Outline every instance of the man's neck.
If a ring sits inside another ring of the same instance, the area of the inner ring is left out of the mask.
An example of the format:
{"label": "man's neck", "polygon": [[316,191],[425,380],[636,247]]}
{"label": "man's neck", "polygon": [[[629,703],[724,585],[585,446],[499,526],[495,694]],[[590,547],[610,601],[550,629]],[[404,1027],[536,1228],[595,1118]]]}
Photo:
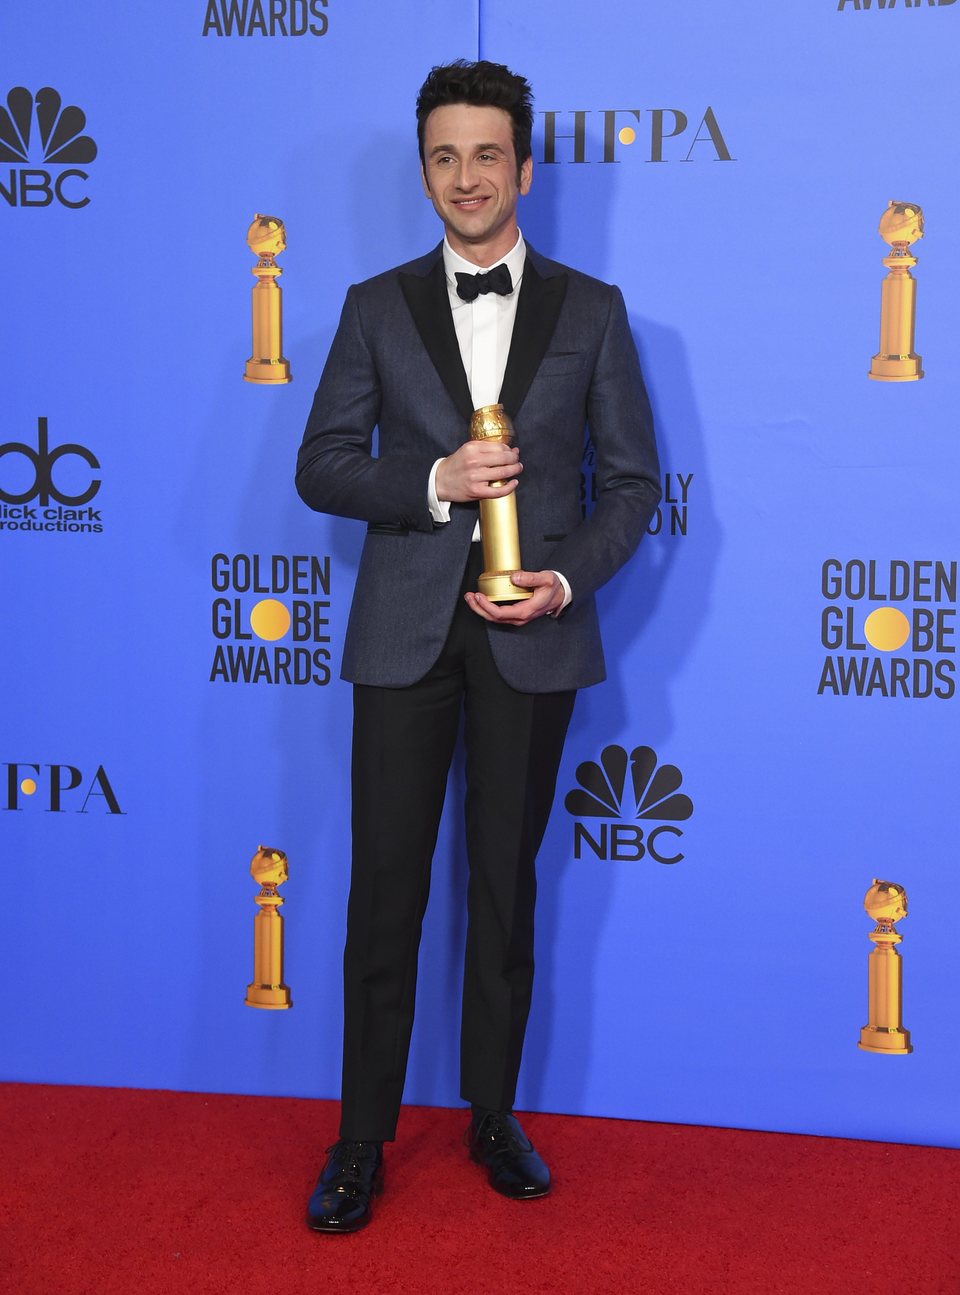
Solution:
{"label": "man's neck", "polygon": [[502,240],[497,240],[496,244],[486,245],[487,250],[482,252],[477,245],[466,244],[455,236],[451,238],[449,231],[445,231],[445,244],[448,249],[464,260],[477,267],[478,270],[484,270],[506,259],[518,246],[521,240],[520,228],[515,228],[507,245],[503,247]]}
{"label": "man's neck", "polygon": [[498,237],[494,242],[487,244],[473,244],[465,242],[447,228],[445,232],[446,241],[454,252],[481,270],[487,269],[508,255],[516,246],[519,236],[519,228],[515,226],[505,237]]}

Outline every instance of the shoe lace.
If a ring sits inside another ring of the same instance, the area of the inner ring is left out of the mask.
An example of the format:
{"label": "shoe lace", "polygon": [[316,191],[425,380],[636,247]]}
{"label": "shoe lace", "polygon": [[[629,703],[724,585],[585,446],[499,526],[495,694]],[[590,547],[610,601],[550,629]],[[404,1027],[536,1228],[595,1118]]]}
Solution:
{"label": "shoe lace", "polygon": [[333,1154],[340,1178],[350,1185],[360,1186],[364,1179],[369,1162],[376,1159],[377,1151],[377,1144],[373,1142],[340,1140],[327,1148],[327,1154]]}
{"label": "shoe lace", "polygon": [[500,1156],[530,1150],[530,1144],[519,1137],[512,1127],[508,1124],[495,1112],[489,1112],[481,1120],[472,1135],[475,1142],[484,1144],[491,1155]]}

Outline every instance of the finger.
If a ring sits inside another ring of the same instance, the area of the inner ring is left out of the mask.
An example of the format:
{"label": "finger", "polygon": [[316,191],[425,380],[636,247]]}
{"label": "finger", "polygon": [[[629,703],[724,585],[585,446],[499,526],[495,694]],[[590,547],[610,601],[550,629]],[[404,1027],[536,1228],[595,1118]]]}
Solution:
{"label": "finger", "polygon": [[515,459],[519,457],[519,447],[507,445],[501,442],[471,441],[462,446],[461,450],[469,452],[474,458],[486,459],[497,457],[505,460],[510,459]]}
{"label": "finger", "polygon": [[[511,583],[517,585],[518,591],[518,600],[514,603],[490,604],[494,607],[501,607],[505,612],[518,613],[525,613],[528,608],[537,608],[550,602],[552,595],[552,590],[546,586],[539,586],[534,589],[528,598],[519,597],[519,591],[529,587],[521,584],[511,575]],[[485,599],[485,595],[478,593],[478,597]]]}
{"label": "finger", "polygon": [[505,470],[517,468],[520,464],[519,458],[515,456],[508,458],[498,455],[491,458],[484,459],[471,464],[469,471],[484,473],[489,476],[501,468]]}
{"label": "finger", "polygon": [[473,612],[485,620],[491,622],[495,619],[484,607],[480,605],[476,594],[468,592],[464,596],[465,600],[467,604]]}
{"label": "finger", "polygon": [[487,464],[475,467],[470,472],[471,479],[481,481],[487,485],[500,478],[511,478],[519,475],[524,470],[519,462],[509,463]]}
{"label": "finger", "polygon": [[551,595],[539,589],[530,599],[519,601],[513,604],[495,604],[481,593],[469,593],[466,597],[471,607],[486,619],[493,622],[517,626],[521,626],[546,614],[549,609],[552,599]]}
{"label": "finger", "polygon": [[559,610],[563,603],[564,594],[562,586],[552,571],[529,572],[517,571],[511,577],[511,582],[519,587],[533,590],[533,596],[527,605],[533,603],[539,615],[541,608],[543,614]]}
{"label": "finger", "polygon": [[491,498],[501,498],[513,492],[518,486],[517,478],[506,481],[502,486],[493,487],[487,483],[475,483],[472,487],[472,497],[476,499]]}
{"label": "finger", "polygon": [[503,605],[493,602],[484,595],[478,592],[470,592],[465,596],[472,609],[489,621],[501,623],[513,623],[515,619],[513,605]]}
{"label": "finger", "polygon": [[556,576],[551,572],[547,571],[531,572],[523,570],[512,573],[511,582],[521,587],[532,588],[547,586],[553,587],[556,582]]}
{"label": "finger", "polygon": [[515,447],[510,447],[498,444],[491,445],[475,443],[470,443],[456,451],[460,458],[461,462],[472,467],[477,465],[486,466],[491,464],[516,462],[519,458],[519,450]]}
{"label": "finger", "polygon": [[559,609],[560,600],[552,589],[541,588],[536,590],[534,594],[530,599],[520,602],[509,609],[511,623],[522,624],[539,618]]}

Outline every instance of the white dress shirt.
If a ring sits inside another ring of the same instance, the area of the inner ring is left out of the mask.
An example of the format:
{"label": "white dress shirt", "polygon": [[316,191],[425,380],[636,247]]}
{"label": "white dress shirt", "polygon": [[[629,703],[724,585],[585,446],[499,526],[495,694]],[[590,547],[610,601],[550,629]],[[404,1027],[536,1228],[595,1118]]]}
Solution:
{"label": "white dress shirt", "polygon": [[[461,356],[474,409],[498,402],[511,343],[520,286],[527,252],[519,230],[517,242],[509,252],[492,266],[482,268],[486,272],[503,263],[510,272],[513,289],[509,294],[501,295],[494,292],[479,295],[471,303],[458,296],[455,274],[460,273],[475,275],[480,268],[454,251],[445,238],[442,251],[449,300]],[[428,506],[435,522],[440,524],[450,521],[450,502],[438,500],[436,489],[436,473],[442,458],[433,463],[428,482]],[[564,589],[564,608],[571,599],[570,587],[564,576],[557,572]],[[480,539],[479,520],[473,535],[474,542]]]}

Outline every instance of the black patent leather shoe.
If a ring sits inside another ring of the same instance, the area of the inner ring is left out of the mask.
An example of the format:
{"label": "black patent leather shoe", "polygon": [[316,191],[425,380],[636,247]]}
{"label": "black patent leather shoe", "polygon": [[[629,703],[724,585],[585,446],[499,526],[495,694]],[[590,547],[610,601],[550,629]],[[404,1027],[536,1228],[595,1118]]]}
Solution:
{"label": "black patent leather shoe", "polygon": [[472,1120],[465,1136],[472,1160],[487,1168],[490,1185],[501,1194],[512,1199],[532,1199],[544,1196],[550,1191],[550,1173],[544,1162],[525,1135],[517,1119],[511,1113],[487,1112],[479,1119]]}
{"label": "black patent leather shoe", "polygon": [[315,1189],[308,1203],[307,1225],[314,1230],[337,1233],[349,1233],[363,1228],[372,1218],[372,1198],[383,1190],[383,1168],[382,1143],[341,1139],[328,1149],[328,1157]]}

